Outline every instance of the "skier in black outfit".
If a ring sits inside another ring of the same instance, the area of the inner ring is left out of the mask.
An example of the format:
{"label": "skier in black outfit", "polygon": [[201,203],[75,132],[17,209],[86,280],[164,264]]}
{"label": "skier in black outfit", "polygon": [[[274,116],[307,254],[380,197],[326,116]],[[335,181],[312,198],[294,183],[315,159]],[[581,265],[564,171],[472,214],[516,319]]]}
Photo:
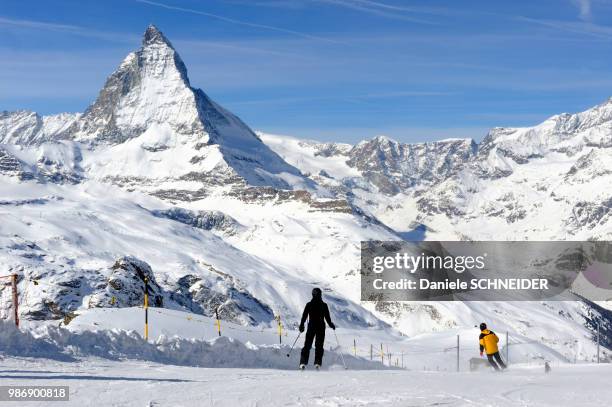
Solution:
{"label": "skier in black outfit", "polygon": [[309,356],[313,341],[315,341],[315,358],[314,362],[317,370],[321,367],[324,350],[325,330],[325,321],[330,327],[335,330],[335,326],[332,322],[327,304],[322,299],[322,290],[316,287],[312,291],[312,300],[306,304],[303,313],[299,328],[300,332],[304,332],[304,323],[308,317],[308,327],[304,344],[301,352],[300,365],[300,369],[304,369],[309,360]]}

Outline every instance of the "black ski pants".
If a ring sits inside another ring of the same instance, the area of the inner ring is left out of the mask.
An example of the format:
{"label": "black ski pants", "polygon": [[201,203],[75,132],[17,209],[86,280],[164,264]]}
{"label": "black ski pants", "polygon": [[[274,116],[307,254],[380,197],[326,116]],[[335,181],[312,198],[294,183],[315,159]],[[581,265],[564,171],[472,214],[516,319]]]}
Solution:
{"label": "black ski pants", "polygon": [[495,370],[505,369],[506,367],[499,353],[500,352],[496,352],[492,354],[487,354],[488,361]]}
{"label": "black ski pants", "polygon": [[306,334],[304,345],[301,352],[300,364],[308,365],[310,351],[314,340],[315,346],[315,353],[314,364],[322,365],[322,360],[324,352],[325,327],[313,327],[309,325]]}

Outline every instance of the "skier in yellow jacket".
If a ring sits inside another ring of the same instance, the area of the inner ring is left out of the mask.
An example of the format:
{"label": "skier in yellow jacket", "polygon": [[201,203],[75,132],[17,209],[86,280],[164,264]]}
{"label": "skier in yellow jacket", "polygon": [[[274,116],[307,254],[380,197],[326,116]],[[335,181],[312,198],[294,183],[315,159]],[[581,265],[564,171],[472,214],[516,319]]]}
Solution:
{"label": "skier in yellow jacket", "polygon": [[487,324],[481,322],[480,327],[481,332],[479,338],[480,349],[480,353],[481,357],[485,351],[489,362],[493,368],[497,371],[501,369],[505,369],[506,367],[499,353],[498,345],[499,339],[495,333],[487,328]]}

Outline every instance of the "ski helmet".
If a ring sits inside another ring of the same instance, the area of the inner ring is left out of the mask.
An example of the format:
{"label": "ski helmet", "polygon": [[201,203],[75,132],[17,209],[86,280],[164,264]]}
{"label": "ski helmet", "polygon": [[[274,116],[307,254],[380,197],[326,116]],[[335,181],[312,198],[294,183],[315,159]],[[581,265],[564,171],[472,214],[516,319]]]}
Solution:
{"label": "ski helmet", "polygon": [[320,299],[322,296],[322,292],[320,288],[317,287],[312,290],[312,297]]}
{"label": "ski helmet", "polygon": [[487,327],[486,322],[485,324],[484,322],[480,324],[480,329],[481,331],[487,329]]}

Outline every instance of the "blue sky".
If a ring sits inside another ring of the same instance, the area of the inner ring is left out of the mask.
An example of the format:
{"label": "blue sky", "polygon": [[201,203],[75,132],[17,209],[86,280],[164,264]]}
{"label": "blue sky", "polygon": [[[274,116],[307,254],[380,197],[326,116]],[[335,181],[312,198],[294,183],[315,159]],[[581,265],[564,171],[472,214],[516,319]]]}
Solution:
{"label": "blue sky", "polygon": [[237,114],[255,129],[316,139],[352,142],[382,134],[407,142],[426,141],[452,137],[482,138],[489,127],[533,125],[554,114],[582,110],[612,97],[612,0],[465,1],[367,0],[162,0],[48,1],[0,0],[0,110],[30,109],[46,114],[67,111],[83,111],[95,98],[104,81],[128,52],[139,47],[140,38],[148,23],[155,23],[171,40],[188,67],[191,83]]}

